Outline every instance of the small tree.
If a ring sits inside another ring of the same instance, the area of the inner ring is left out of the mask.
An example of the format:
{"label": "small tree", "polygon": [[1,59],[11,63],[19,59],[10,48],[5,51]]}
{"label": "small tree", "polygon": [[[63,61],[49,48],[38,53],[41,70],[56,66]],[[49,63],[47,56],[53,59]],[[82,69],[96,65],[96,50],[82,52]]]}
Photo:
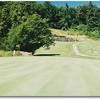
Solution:
{"label": "small tree", "polygon": [[20,50],[24,51],[31,52],[34,54],[35,50],[36,50],[43,46],[49,47],[53,42],[53,40],[51,32],[48,28],[48,26],[45,19],[42,19],[40,15],[36,14],[33,14],[32,16],[28,18],[26,22],[23,23],[17,27],[11,29],[8,37],[8,45],[9,43],[8,47],[9,49],[14,50],[16,46],[16,45],[20,45]]}

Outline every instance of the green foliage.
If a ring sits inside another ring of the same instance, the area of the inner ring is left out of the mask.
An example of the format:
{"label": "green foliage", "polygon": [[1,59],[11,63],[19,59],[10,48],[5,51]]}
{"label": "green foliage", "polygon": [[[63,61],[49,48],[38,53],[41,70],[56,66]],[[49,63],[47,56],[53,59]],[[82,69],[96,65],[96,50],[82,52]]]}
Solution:
{"label": "green foliage", "polygon": [[76,28],[79,32],[80,31],[86,32],[88,30],[88,26],[83,24],[78,25]]}
{"label": "green foliage", "polygon": [[65,7],[62,7],[58,8],[58,11],[57,16],[58,20],[57,23],[56,28],[60,29],[67,30],[73,25],[71,24],[77,24],[76,17],[76,12],[75,8],[70,7],[66,4],[67,7],[63,8]]}
{"label": "green foliage", "polygon": [[42,12],[41,16],[44,18],[48,19],[47,23],[48,23],[50,27],[58,28],[57,27],[57,23],[59,19],[57,13],[58,15],[58,8],[50,3],[51,2],[47,1],[45,2],[44,3],[42,8]]}
{"label": "green foliage", "polygon": [[78,25],[74,25],[68,30],[68,34],[71,35],[88,35],[86,34],[88,29],[87,25],[81,24],[80,25],[76,26]]}
{"label": "green foliage", "polygon": [[88,32],[87,36],[88,35],[90,38],[95,39],[100,39],[100,31],[96,30],[91,32]]}
{"label": "green foliage", "polygon": [[22,27],[21,26],[17,26],[17,27],[10,29],[9,34],[8,32],[8,37],[7,41],[6,50],[13,50],[11,51],[16,50],[16,45],[19,44],[20,40],[21,40],[20,35],[21,29]]}
{"label": "green foliage", "polygon": [[0,12],[0,37],[6,37],[10,27],[11,27],[9,16],[9,8],[6,8],[7,6],[4,8],[0,7],[1,11]]}
{"label": "green foliage", "polygon": [[67,31],[68,35],[78,35],[76,36],[80,35],[84,35],[86,34],[82,31],[77,30],[75,29],[71,29],[71,28]]}
{"label": "green foliage", "polygon": [[53,5],[49,2],[47,1],[42,4],[37,3],[32,1],[28,2],[22,2],[24,1],[19,2],[13,1],[15,2],[0,2],[0,49],[5,50],[16,50],[16,45],[19,45],[20,48],[18,50],[30,51],[34,53],[35,50],[42,46],[48,46],[53,43],[52,36],[50,30],[48,30],[49,27],[59,29],[66,30],[70,31],[69,30],[76,32],[75,33],[85,34],[91,37],[99,39],[100,27],[100,8],[92,4],[92,2],[88,2],[90,3],[87,5],[80,6],[76,8],[69,7],[67,3],[65,7],[57,7]]}
{"label": "green foliage", "polygon": [[92,17],[88,18],[87,22],[88,28],[89,31],[93,31],[97,29],[98,27],[98,18],[95,13],[98,13],[94,11],[91,11],[91,14],[88,15]]}
{"label": "green foliage", "polygon": [[86,26],[87,22],[87,17],[88,9],[88,5],[85,5],[77,7],[77,15],[76,15],[78,23],[81,24],[85,24]]}
{"label": "green foliage", "polygon": [[42,46],[47,46],[47,47],[53,43],[51,31],[49,29],[48,31],[48,26],[45,19],[42,19],[40,15],[36,14],[33,14],[31,17],[30,15],[26,22],[23,23],[17,27],[14,27],[16,28],[10,30],[8,37],[8,47],[7,45],[8,49],[14,50],[15,48],[16,50],[16,45],[20,45],[20,50],[31,52],[33,52],[34,53],[36,49],[40,48]]}

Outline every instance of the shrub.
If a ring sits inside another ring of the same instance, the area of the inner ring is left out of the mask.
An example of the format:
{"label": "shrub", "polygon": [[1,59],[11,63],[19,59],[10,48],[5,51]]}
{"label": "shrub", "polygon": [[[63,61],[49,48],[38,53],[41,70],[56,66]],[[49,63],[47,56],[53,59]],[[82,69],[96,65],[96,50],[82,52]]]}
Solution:
{"label": "shrub", "polygon": [[9,57],[7,56],[13,56],[13,52],[11,51],[7,51],[5,52],[5,56]]}
{"label": "shrub", "polygon": [[86,34],[82,31],[74,30],[75,29],[70,29],[67,31],[68,35],[83,35]]}
{"label": "shrub", "polygon": [[13,52],[12,51],[8,51],[0,50],[0,57],[6,57],[13,56]]}
{"label": "shrub", "polygon": [[5,52],[2,50],[0,50],[0,57],[4,57],[5,56]]}
{"label": "shrub", "polygon": [[100,39],[100,31],[96,30],[92,32],[88,32],[87,34],[90,38],[95,39]]}
{"label": "shrub", "polygon": [[78,25],[76,28],[78,31],[86,32],[88,28],[88,26],[83,24]]}

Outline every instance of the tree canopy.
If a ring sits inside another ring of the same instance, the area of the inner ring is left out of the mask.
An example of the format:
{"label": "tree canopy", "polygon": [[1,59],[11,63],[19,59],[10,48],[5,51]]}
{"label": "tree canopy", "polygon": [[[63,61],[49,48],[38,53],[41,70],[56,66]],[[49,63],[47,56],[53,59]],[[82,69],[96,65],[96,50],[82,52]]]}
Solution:
{"label": "tree canopy", "polygon": [[16,47],[16,45],[20,45],[20,49],[25,51],[29,51],[33,52],[37,49],[42,46],[48,46],[53,43],[52,35],[49,29],[50,28],[60,29],[64,30],[68,30],[71,28],[79,30],[85,31],[86,35],[87,35],[90,37],[100,38],[100,8],[90,2],[89,3],[88,5],[78,6],[77,8],[69,7],[67,3],[65,7],[57,7],[49,2],[47,1],[42,4],[38,3],[34,1],[27,2],[25,1],[15,2],[17,1],[7,1],[5,2],[1,1],[0,4],[0,49],[9,50],[14,50]]}

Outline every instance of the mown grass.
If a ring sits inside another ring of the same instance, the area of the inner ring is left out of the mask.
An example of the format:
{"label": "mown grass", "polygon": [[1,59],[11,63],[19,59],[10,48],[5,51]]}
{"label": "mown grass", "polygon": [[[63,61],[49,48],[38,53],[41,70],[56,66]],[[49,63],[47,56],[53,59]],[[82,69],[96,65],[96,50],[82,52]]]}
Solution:
{"label": "mown grass", "polygon": [[[84,54],[91,56],[100,56],[100,41],[90,39],[84,35],[79,35],[80,34],[84,34],[79,32],[81,31],[68,30],[66,31],[54,29],[51,29],[52,33],[53,34],[60,35],[64,35],[68,37],[69,36],[75,39],[76,37],[78,41],[79,40],[80,43],[78,44],[78,48],[81,53]],[[68,43],[70,44],[66,43],[67,45],[67,48],[68,52],[73,51],[70,49],[74,49],[72,48],[71,48],[73,43],[71,44],[72,43]],[[61,50],[60,46],[59,49]],[[67,49],[65,48],[64,48],[65,50]],[[61,53],[63,51],[62,49]],[[71,55],[70,52],[69,54]],[[78,37],[77,35],[78,34]]]}
{"label": "mown grass", "polygon": [[[1,72],[0,79],[0,96],[100,96],[100,63],[99,59],[93,59],[82,57],[75,56],[75,54],[73,50],[72,45],[75,42],[55,42],[55,46],[51,46],[50,49],[41,48],[37,50],[36,54],[34,55],[38,55],[40,56],[22,57],[1,57],[0,60],[0,74]],[[54,56],[56,57],[51,57]]]}
{"label": "mown grass", "polygon": [[35,56],[36,57],[33,56],[29,57],[1,57],[0,60],[0,96],[100,96],[100,61],[98,60],[86,59],[82,58],[64,57],[57,56],[53,57],[51,56],[47,57]]}
{"label": "mown grass", "polygon": [[55,45],[50,46],[50,49],[42,48],[38,49],[35,54],[36,55],[43,56],[47,56],[45,55],[50,56],[75,56],[75,54],[73,50],[72,45],[74,42],[55,42]]}
{"label": "mown grass", "polygon": [[78,45],[79,51],[84,54],[86,54],[92,56],[100,56],[100,41],[89,40],[89,41],[80,42]]}

